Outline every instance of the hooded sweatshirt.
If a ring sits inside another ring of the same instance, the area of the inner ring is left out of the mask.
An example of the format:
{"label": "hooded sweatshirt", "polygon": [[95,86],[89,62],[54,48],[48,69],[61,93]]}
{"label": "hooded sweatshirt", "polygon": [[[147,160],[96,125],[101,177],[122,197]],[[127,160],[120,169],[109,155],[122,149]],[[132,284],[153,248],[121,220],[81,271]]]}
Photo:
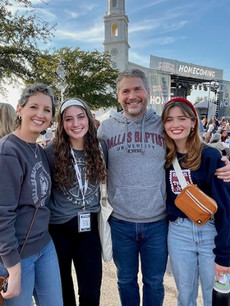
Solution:
{"label": "hooded sweatshirt", "polygon": [[107,148],[107,152],[108,159],[107,163],[108,169],[108,195],[109,201],[113,208],[113,212],[112,216],[125,221],[141,223],[154,222],[166,218],[166,208],[165,203],[166,197],[165,174],[164,166],[165,160],[165,142],[163,136],[163,126],[160,118],[151,108],[141,117],[137,119],[131,119],[126,117],[123,112],[119,113],[116,112],[112,113],[110,118],[102,122],[98,130],[98,136],[105,141]]}

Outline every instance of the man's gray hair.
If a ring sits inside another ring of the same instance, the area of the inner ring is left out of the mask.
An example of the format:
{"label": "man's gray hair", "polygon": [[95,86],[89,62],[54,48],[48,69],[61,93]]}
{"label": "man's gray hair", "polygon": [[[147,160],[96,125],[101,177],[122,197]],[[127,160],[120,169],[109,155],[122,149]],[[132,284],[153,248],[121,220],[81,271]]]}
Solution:
{"label": "man's gray hair", "polygon": [[144,72],[138,69],[127,69],[120,73],[116,81],[116,88],[118,93],[118,89],[120,81],[125,77],[133,77],[142,79],[143,82],[146,89],[148,89],[149,88],[146,77]]}

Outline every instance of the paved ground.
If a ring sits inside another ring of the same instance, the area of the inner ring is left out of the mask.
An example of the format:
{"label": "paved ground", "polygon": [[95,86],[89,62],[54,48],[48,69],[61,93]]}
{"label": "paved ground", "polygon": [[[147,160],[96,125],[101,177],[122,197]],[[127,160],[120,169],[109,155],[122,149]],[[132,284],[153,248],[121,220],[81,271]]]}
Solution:
{"label": "paved ground", "polygon": [[[103,263],[103,275],[101,293],[101,301],[100,306],[120,306],[117,288],[117,286],[116,269],[113,262],[112,261],[109,263]],[[177,293],[174,280],[172,275],[170,272],[170,268],[168,268],[169,273],[168,271],[165,275],[164,281],[165,287],[165,293],[164,306],[176,306],[177,304],[176,299],[177,301]],[[201,294],[199,294],[198,302],[197,306],[201,306],[203,305],[201,297]],[[76,288],[76,294],[77,292],[77,286]],[[75,280],[75,285],[76,283],[76,278]],[[140,280],[140,276],[139,274],[139,278]]]}

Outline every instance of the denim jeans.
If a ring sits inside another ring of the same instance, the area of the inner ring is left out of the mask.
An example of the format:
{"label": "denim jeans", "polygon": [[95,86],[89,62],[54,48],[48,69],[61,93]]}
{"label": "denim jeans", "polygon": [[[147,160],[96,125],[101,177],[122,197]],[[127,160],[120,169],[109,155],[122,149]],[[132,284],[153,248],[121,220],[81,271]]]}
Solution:
{"label": "denim jeans", "polygon": [[152,305],[159,306],[163,304],[164,293],[163,280],[167,262],[167,236],[168,224],[167,220],[163,220],[150,223],[135,223],[123,221],[112,217],[110,217],[110,221],[113,247],[113,258],[117,269],[119,294],[121,302],[123,306],[136,306],[140,305],[140,299],[139,288],[137,280],[137,276],[139,268],[139,254],[140,258],[143,286],[143,305],[148,306]]}
{"label": "denim jeans", "polygon": [[200,226],[195,225],[189,218],[178,218],[173,222],[169,223],[168,243],[169,253],[172,269],[178,292],[178,306],[193,306],[197,305],[196,301],[198,293],[198,282],[200,279],[203,299],[204,301],[204,306],[208,306],[212,305],[212,292],[215,275],[215,269],[213,249],[215,247],[214,238],[216,235],[216,230],[214,221],[210,220],[204,225]]}
{"label": "denim jeans", "polygon": [[63,306],[62,298],[61,285],[59,269],[56,253],[53,242],[51,240],[40,252],[29,257],[21,260],[22,275],[21,278],[21,292],[19,296],[10,299],[6,299],[4,305],[11,306],[31,306],[32,302],[32,296],[34,295],[36,302],[36,306]]}
{"label": "denim jeans", "polygon": [[7,270],[1,262],[0,264],[0,276],[8,276],[9,275]]}

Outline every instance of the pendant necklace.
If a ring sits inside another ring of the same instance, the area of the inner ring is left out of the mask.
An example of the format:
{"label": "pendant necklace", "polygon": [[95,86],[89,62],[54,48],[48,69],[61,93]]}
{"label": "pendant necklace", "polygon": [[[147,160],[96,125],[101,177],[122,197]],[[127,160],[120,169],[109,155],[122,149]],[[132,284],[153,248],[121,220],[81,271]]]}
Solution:
{"label": "pendant necklace", "polygon": [[36,146],[35,150],[32,148],[28,142],[26,142],[29,147],[33,153],[35,158],[37,158],[38,157],[37,152],[38,149],[37,144],[35,144]]}

